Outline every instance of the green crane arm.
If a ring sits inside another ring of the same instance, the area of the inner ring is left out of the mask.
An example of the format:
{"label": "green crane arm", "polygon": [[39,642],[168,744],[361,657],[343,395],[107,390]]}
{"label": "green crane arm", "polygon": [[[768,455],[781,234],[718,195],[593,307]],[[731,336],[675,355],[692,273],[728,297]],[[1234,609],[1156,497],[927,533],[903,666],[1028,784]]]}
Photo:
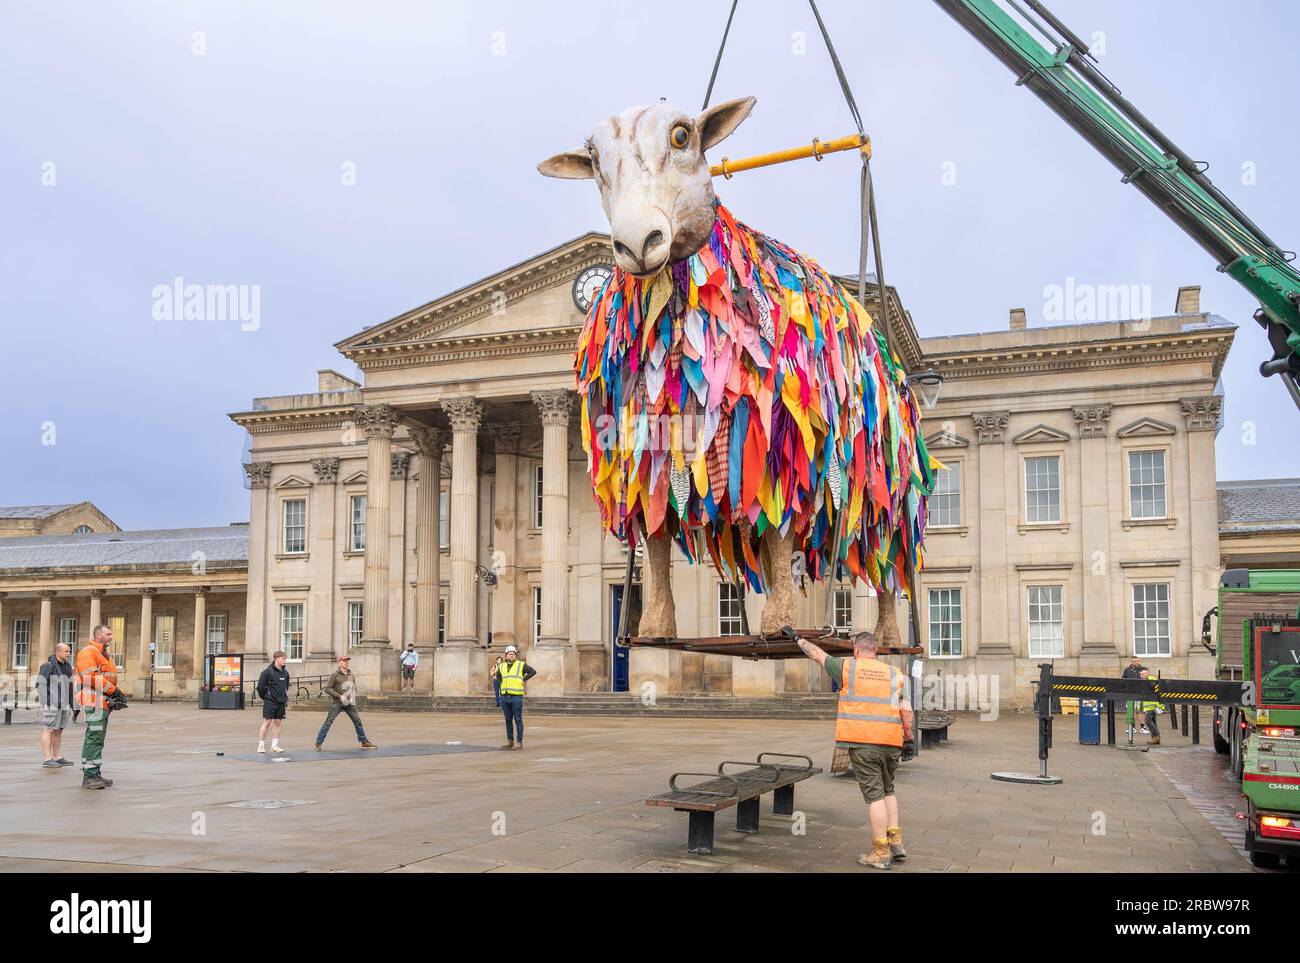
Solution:
{"label": "green crane arm", "polygon": [[[1125,183],[1131,183],[1205,249],[1223,270],[1256,296],[1262,307],[1254,316],[1267,333],[1274,356],[1260,366],[1261,375],[1279,375],[1300,409],[1300,275],[1290,262],[1295,255],[1279,247],[1205,176],[1205,166],[1192,160],[1147,119],[1100,73],[1087,46],[1037,0],[934,0],[937,4],[1015,74],[1017,85],[1026,86],[1120,170]],[[1022,26],[1022,21],[1044,36],[1051,48],[1043,45]],[[1019,13],[1020,21],[1007,12],[1005,5]]]}

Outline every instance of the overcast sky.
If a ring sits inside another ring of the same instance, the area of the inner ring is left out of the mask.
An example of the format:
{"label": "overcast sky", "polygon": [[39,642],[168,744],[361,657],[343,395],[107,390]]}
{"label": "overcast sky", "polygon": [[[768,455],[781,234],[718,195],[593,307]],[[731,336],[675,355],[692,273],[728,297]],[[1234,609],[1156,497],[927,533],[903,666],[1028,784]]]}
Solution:
{"label": "overcast sky", "polygon": [[[331,346],[337,340],[605,223],[593,184],[542,179],[534,169],[540,158],[577,145],[601,117],[660,98],[698,109],[729,4],[724,0],[633,2],[143,2],[8,0],[0,10],[0,358],[0,505],[93,501],[126,529],[227,523],[248,518],[240,463],[245,434],[224,416],[263,395],[314,391],[317,367],[356,372]],[[928,0],[821,0],[873,144],[887,270],[923,336],[1005,329],[1010,306],[1026,306],[1031,326],[1044,323],[1045,288],[1073,283],[1149,285],[1156,315],[1172,311],[1179,284],[1201,284],[1203,306],[1240,326],[1224,377],[1226,423],[1216,442],[1220,479],[1300,475],[1299,415],[1278,383],[1257,376],[1267,345],[1251,316],[1257,305],[1205,255]],[[1103,52],[1101,68],[1193,157],[1209,160],[1215,181],[1279,242],[1300,247],[1300,133],[1286,109],[1296,86],[1297,5],[1281,0],[1050,0],[1055,13]],[[739,156],[853,132],[852,123],[806,4],[742,0],[713,98],[757,95],[755,113],[715,155]],[[741,219],[809,253],[835,271],[856,269],[856,163],[843,156],[746,175],[718,186],[724,200]],[[259,323],[156,318],[156,286],[185,283],[257,286]]]}

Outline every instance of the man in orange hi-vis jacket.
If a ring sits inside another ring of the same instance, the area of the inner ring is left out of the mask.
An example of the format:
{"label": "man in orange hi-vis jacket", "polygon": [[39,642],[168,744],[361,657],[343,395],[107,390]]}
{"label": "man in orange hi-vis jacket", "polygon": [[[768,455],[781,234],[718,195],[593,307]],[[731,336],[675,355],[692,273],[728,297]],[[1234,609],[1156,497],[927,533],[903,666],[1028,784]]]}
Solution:
{"label": "man in orange hi-vis jacket", "polygon": [[906,678],[900,670],[876,659],[877,639],[873,633],[863,631],[854,636],[854,657],[835,658],[802,637],[796,640],[802,651],[821,666],[840,684],[835,737],[837,747],[848,749],[850,762],[867,805],[872,833],[872,852],[859,855],[858,864],[884,870],[891,869],[892,860],[905,860],[894,781],[903,743],[912,737],[914,723]]}
{"label": "man in orange hi-vis jacket", "polygon": [[101,776],[101,765],[109,715],[114,708],[125,704],[116,684],[117,668],[108,651],[113,639],[112,630],[103,624],[93,627],[91,641],[77,653],[75,668],[79,687],[77,703],[86,709],[86,727],[82,750],[83,789],[103,789],[112,785],[114,781]]}

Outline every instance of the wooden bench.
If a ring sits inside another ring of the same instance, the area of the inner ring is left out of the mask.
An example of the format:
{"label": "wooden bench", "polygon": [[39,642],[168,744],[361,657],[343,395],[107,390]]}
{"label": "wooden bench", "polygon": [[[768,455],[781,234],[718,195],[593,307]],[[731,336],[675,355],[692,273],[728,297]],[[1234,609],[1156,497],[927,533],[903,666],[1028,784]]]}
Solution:
{"label": "wooden bench", "polygon": [[921,744],[923,749],[936,747],[939,743],[947,741],[949,728],[956,720],[956,713],[928,710],[920,712],[917,725],[921,738]]}
{"label": "wooden bench", "polygon": [[[729,761],[720,762],[716,773],[675,772],[669,779],[670,792],[646,799],[646,805],[688,812],[688,852],[695,854],[713,853],[715,813],[736,806],[736,827],[739,832],[755,833],[759,831],[759,804],[763,793],[773,792],[773,814],[789,816],[794,814],[794,784],[823,772],[807,756],[767,752],[760,753],[754,763]],[[680,789],[676,780],[690,776],[708,777],[708,781]],[[766,757],[803,760],[803,766],[764,761]],[[727,774],[725,770],[730,766],[747,766],[751,768]]]}

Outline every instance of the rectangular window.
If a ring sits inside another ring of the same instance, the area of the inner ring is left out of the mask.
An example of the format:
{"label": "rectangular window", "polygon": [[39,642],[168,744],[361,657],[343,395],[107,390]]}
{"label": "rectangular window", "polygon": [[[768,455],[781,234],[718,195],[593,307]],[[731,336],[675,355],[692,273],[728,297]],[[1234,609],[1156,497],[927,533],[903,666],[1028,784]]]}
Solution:
{"label": "rectangular window", "polygon": [[[112,616],[104,621],[112,633],[112,642],[110,652],[110,657],[120,669],[124,667],[127,661],[125,656],[127,644],[126,627],[126,616]],[[119,678],[123,677],[119,673]]]}
{"label": "rectangular window", "polygon": [[174,667],[174,643],[175,617],[171,615],[156,615],[154,622],[154,668],[159,669],[169,669]]}
{"label": "rectangular window", "polygon": [[348,604],[348,645],[349,649],[360,644],[363,638],[364,627],[363,618],[363,602],[351,600]]}
{"label": "rectangular window", "polygon": [[941,527],[947,526],[952,527],[961,525],[960,494],[960,462],[937,471],[934,491],[927,501],[929,513],[927,521],[930,526]]}
{"label": "rectangular window", "polygon": [[292,603],[280,605],[280,632],[281,638],[280,647],[286,654],[288,661],[301,661],[304,656],[304,603]]}
{"label": "rectangular window", "polygon": [[213,655],[225,654],[226,649],[228,618],[226,613],[209,613],[206,618],[206,654]]}
{"label": "rectangular window", "polygon": [[951,656],[960,656],[962,652],[962,610],[961,589],[957,588],[929,589],[929,611],[930,653],[932,657]]}
{"label": "rectangular window", "polygon": [[75,617],[64,617],[59,619],[58,630],[58,641],[69,646],[75,655],[78,647],[77,644],[78,619]]}
{"label": "rectangular window", "polygon": [[1169,587],[1168,583],[1133,584],[1133,612],[1134,654],[1141,656],[1166,656],[1171,654]]}
{"label": "rectangular window", "polygon": [[440,488],[438,497],[439,537],[439,550],[449,548],[449,502],[448,493]]}
{"label": "rectangular window", "polygon": [[11,654],[12,652],[11,664],[14,669],[29,669],[30,647],[32,621],[29,617],[13,620]]}
{"label": "rectangular window", "polygon": [[1031,523],[1061,522],[1060,474],[1060,456],[1025,458],[1026,522]]}
{"label": "rectangular window", "polygon": [[534,467],[534,492],[533,527],[539,529],[543,527],[543,468],[540,464]]}
{"label": "rectangular window", "polygon": [[1063,586],[1057,585],[1042,586],[1030,586],[1028,590],[1028,633],[1030,657],[1064,657]]}
{"label": "rectangular window", "polygon": [[306,499],[288,499],[283,502],[283,521],[282,550],[284,554],[302,553],[306,552]]}
{"label": "rectangular window", "polygon": [[363,494],[350,496],[350,527],[349,550],[355,552],[365,551],[366,518],[367,496]]}
{"label": "rectangular window", "polygon": [[743,624],[741,612],[742,601],[739,587],[735,583],[721,582],[718,586],[718,630],[720,636],[740,635],[743,631]]}
{"label": "rectangular window", "polygon": [[1136,519],[1159,519],[1167,517],[1165,461],[1165,451],[1131,451],[1129,455],[1129,489],[1131,518]]}
{"label": "rectangular window", "polygon": [[446,602],[445,597],[440,597],[438,604],[438,645],[444,644],[445,640]]}
{"label": "rectangular window", "polygon": [[535,645],[540,638],[542,629],[542,590],[539,586],[533,588],[533,626],[532,640]]}
{"label": "rectangular window", "polygon": [[836,589],[834,603],[834,628],[841,631],[851,631],[853,627],[853,598],[851,589]]}

